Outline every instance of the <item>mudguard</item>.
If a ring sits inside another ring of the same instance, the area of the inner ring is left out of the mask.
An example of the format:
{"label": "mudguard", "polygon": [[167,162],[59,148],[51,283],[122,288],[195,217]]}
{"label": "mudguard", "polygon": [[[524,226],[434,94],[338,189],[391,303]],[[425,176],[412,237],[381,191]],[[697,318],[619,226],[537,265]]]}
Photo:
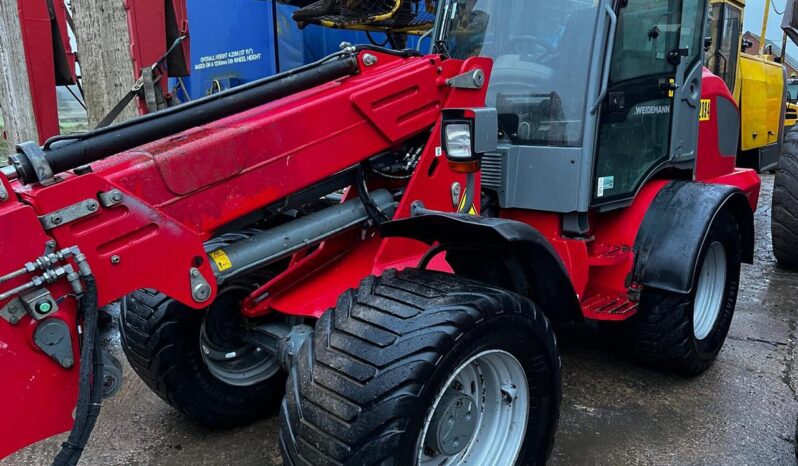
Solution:
{"label": "mudguard", "polygon": [[641,285],[681,293],[691,292],[699,254],[710,226],[718,212],[727,208],[737,221],[741,238],[741,256],[744,263],[753,263],[754,238],[753,212],[743,191],[733,186],[683,181],[674,181],[667,184],[657,195],[646,213],[637,235],[634,246],[635,254],[634,280]]}
{"label": "mudguard", "polygon": [[382,224],[382,235],[386,237],[400,237],[413,239],[432,245],[437,243],[442,251],[446,251],[446,259],[455,274],[510,290],[533,299],[553,321],[582,320],[582,314],[578,299],[566,270],[559,256],[543,234],[527,224],[513,220],[479,217],[470,215],[427,211],[421,215]]}

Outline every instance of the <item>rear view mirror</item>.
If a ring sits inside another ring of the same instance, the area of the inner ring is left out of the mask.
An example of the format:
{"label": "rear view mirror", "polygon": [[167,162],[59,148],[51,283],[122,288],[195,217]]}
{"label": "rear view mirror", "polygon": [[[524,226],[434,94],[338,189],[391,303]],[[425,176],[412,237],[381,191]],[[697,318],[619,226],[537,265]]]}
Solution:
{"label": "rear view mirror", "polygon": [[798,0],[788,0],[786,5],[782,23],[782,28],[791,40],[798,46],[798,4]]}

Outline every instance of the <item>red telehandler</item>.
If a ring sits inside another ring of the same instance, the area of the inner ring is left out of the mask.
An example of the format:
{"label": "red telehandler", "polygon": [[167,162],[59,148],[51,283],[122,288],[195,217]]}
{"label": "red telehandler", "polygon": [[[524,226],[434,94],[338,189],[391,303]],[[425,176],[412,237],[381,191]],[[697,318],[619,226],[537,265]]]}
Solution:
{"label": "red telehandler", "polygon": [[550,454],[559,415],[561,370],[554,327],[562,323],[597,321],[627,355],[691,375],[709,368],[724,343],[735,309],[741,262],[753,262],[753,217],[761,182],[754,171],[735,168],[739,121],[737,106],[723,81],[703,68],[706,1],[442,0],[438,6],[431,55],[352,45],[319,62],[177,107],[84,134],[19,145],[0,175],[0,378],[3,382],[0,456],[72,428],[55,464],[75,464],[98,415],[105,377],[95,324],[102,306],[121,299],[122,345],[132,367],[155,393],[195,422],[226,427],[250,422],[280,405],[281,445],[286,465],[375,464],[543,464]]}

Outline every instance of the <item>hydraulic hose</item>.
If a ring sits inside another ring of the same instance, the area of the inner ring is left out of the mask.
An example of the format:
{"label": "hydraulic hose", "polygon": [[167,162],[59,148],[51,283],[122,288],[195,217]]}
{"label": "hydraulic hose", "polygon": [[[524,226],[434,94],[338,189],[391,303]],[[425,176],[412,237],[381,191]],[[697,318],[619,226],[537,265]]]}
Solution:
{"label": "hydraulic hose", "polygon": [[79,312],[83,317],[83,327],[82,352],[80,360],[79,381],[79,392],[74,426],[67,440],[63,443],[60,451],[53,462],[53,466],[73,466],[77,464],[86,445],[99,415],[103,393],[102,381],[103,365],[101,353],[101,341],[97,324],[97,320],[99,309],[96,283],[92,275],[83,276],[84,292],[79,301]]}
{"label": "hydraulic hose", "polygon": [[473,205],[475,197],[476,185],[476,177],[474,173],[467,174],[465,193],[463,201],[461,205],[459,206],[458,213],[468,213]]}

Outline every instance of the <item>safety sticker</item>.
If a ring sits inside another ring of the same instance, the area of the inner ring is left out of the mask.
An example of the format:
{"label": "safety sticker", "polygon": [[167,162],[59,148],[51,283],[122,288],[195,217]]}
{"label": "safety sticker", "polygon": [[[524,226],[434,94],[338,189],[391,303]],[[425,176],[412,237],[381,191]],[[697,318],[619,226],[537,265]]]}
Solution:
{"label": "safety sticker", "polygon": [[[458,206],[458,212],[463,212],[464,209],[467,196],[465,195],[464,194]],[[477,216],[478,214],[476,208],[476,206],[472,204],[470,208],[467,213],[468,215]]]}
{"label": "safety sticker", "polygon": [[602,197],[605,195],[605,191],[608,190],[614,189],[614,176],[608,176],[606,177],[602,177],[598,178],[597,189],[597,197]]}
{"label": "safety sticker", "polygon": [[213,251],[209,254],[215,263],[219,272],[221,272],[230,269],[233,265],[228,256],[223,250],[220,249]]}
{"label": "safety sticker", "polygon": [[700,118],[699,116],[700,121],[709,121],[711,117],[711,99],[702,99],[700,109]]}

